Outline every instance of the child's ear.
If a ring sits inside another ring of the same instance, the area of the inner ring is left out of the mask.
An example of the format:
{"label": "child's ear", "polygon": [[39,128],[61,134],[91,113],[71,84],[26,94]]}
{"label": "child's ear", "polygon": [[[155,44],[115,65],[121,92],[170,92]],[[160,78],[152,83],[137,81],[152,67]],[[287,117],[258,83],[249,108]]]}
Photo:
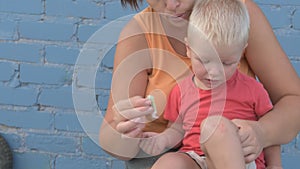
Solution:
{"label": "child's ear", "polygon": [[245,55],[246,49],[248,45],[248,43],[246,43],[244,47],[242,55]]}
{"label": "child's ear", "polygon": [[184,38],[185,45],[187,45],[187,37]]}

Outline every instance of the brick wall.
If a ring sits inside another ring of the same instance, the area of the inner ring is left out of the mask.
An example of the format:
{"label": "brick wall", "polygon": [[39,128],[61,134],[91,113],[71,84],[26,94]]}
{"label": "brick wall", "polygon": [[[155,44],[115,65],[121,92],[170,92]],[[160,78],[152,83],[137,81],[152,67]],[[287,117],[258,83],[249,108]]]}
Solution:
{"label": "brick wall", "polygon": [[[135,13],[129,9],[123,9],[118,0],[28,0],[24,1],[10,0],[0,0],[0,133],[6,138],[13,150],[14,156],[14,169],[79,169],[83,168],[96,169],[118,169],[123,168],[123,163],[107,155],[95,144],[96,138],[94,134],[98,128],[98,119],[92,119],[86,114],[75,113],[72,97],[72,78],[76,61],[86,42],[96,31],[120,17]],[[300,76],[300,0],[256,0],[270,21],[282,46],[289,56],[292,63]],[[111,50],[105,52],[105,56],[101,61],[100,68],[97,72],[95,86],[96,100],[100,110],[103,114],[106,107],[110,86],[114,46],[104,41],[108,39],[103,35],[103,45],[113,46]],[[299,136],[290,143],[283,146],[282,153],[285,169],[296,169],[299,164],[300,154]],[[77,93],[80,97],[85,98],[86,102],[94,102],[88,96],[90,85],[94,81],[89,81],[91,77],[81,76],[82,78],[76,80],[76,84],[83,86],[82,91]],[[96,124],[81,127],[80,123],[84,124],[91,123],[91,119]],[[91,107],[80,105],[80,108],[88,109]]]}

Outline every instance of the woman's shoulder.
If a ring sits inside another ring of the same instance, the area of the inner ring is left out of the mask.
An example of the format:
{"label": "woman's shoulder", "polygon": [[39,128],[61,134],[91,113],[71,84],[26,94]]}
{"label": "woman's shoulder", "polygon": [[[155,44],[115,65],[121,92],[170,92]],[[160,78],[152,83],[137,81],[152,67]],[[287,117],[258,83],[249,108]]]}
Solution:
{"label": "woman's shoulder", "polygon": [[149,32],[157,31],[157,26],[159,26],[160,20],[159,13],[155,12],[151,7],[148,7],[143,10],[135,15],[134,18],[134,19],[144,31]]}
{"label": "woman's shoulder", "polygon": [[148,23],[149,21],[148,22],[150,14],[153,11],[151,7],[148,7],[133,16],[131,19],[129,19],[127,23],[123,28],[120,34],[120,40],[125,39],[129,37],[131,37],[135,35],[141,35],[145,33],[145,28],[146,28],[150,25],[145,23]]}
{"label": "woman's shoulder", "polygon": [[153,12],[153,8],[152,8],[149,6],[139,12],[138,14],[137,12],[137,15],[148,12]]}
{"label": "woman's shoulder", "polygon": [[[246,6],[250,16],[251,18],[251,14],[255,14],[257,15],[264,14],[262,13],[260,8],[256,3],[255,1],[251,0],[241,0]],[[261,12],[256,13],[254,12],[256,11],[260,11]]]}
{"label": "woman's shoulder", "polygon": [[[246,6],[250,16],[252,13],[255,14],[255,13],[252,12],[254,12],[261,9],[259,7],[253,0],[241,0]],[[257,13],[256,14],[262,14],[261,13],[261,12]]]}
{"label": "woman's shoulder", "polygon": [[154,12],[155,13],[153,9],[149,6],[147,7],[141,11],[134,15],[134,19],[138,19],[138,20],[147,18],[151,16],[151,14],[152,16]]}

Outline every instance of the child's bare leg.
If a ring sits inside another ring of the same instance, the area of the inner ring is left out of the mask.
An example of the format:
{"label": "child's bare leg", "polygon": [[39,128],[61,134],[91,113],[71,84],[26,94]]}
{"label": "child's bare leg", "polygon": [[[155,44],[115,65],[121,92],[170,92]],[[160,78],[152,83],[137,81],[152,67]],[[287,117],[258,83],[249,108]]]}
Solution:
{"label": "child's bare leg", "polygon": [[192,158],[187,155],[187,154],[175,152],[171,152],[173,153],[167,153],[158,159],[152,167],[151,169],[164,169],[168,168],[173,169],[201,169]]}
{"label": "child's bare leg", "polygon": [[207,164],[209,169],[245,169],[245,162],[240,139],[237,133],[237,127],[229,120],[223,117],[219,116],[211,116],[204,120],[201,125],[201,142],[200,140],[202,150],[204,151],[207,159]]}

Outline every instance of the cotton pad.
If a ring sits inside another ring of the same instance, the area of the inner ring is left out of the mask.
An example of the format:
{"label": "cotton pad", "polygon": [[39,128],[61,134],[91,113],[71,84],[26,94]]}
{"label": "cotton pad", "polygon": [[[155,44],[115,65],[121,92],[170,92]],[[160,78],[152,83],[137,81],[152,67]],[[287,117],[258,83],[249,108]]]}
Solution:
{"label": "cotton pad", "polygon": [[151,104],[154,110],[154,112],[152,114],[152,118],[157,119],[160,117],[157,115],[157,111],[155,101],[153,96],[152,95],[148,95],[147,98],[148,99],[151,101]]}

